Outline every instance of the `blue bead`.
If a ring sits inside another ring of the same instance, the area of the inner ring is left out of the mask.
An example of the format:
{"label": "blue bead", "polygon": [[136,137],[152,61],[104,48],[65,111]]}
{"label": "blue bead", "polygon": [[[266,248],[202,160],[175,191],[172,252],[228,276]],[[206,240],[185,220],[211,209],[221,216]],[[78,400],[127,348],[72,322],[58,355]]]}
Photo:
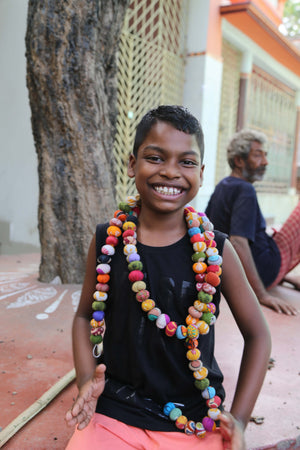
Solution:
{"label": "blue bead", "polygon": [[163,411],[166,416],[169,416],[170,413],[175,407],[174,403],[170,402],[169,402],[164,406]]}
{"label": "blue bead", "polygon": [[103,320],[105,315],[104,311],[94,311],[93,314],[93,318],[97,321],[99,322]]}
{"label": "blue bead", "polygon": [[200,233],[200,228],[198,227],[191,227],[193,228],[189,228],[188,231],[189,236],[191,237],[196,234]]}

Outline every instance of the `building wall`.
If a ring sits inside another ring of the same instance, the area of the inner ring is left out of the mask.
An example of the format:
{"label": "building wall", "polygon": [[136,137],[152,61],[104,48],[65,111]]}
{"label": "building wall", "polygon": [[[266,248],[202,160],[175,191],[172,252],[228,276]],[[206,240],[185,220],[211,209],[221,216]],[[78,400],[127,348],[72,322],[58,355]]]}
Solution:
{"label": "building wall", "polygon": [[[0,123],[0,243],[0,253],[19,253],[39,250],[39,238],[37,226],[38,192],[37,159],[31,130],[30,113],[26,83],[25,36],[26,28],[27,0],[0,0]],[[184,103],[200,120],[204,128],[206,153],[205,160],[204,185],[201,189],[194,206],[203,211],[214,186],[219,127],[219,116],[223,63],[220,55],[222,36],[243,52],[251,51],[253,55],[253,62],[295,90],[300,91],[300,80],[296,75],[277,62],[269,55],[261,50],[259,46],[225,20],[216,19],[216,12],[219,6],[219,0],[210,0],[209,4],[198,0],[189,0],[189,16],[184,94]],[[281,223],[288,215],[299,198],[292,191],[283,197],[265,193],[259,196],[263,213],[275,223]]]}
{"label": "building wall", "polygon": [[28,251],[35,251],[39,249],[39,239],[37,225],[38,185],[37,162],[31,129],[30,112],[26,82],[25,37],[26,27],[27,1],[21,0],[1,0],[0,5],[0,110],[0,207],[0,254]]}

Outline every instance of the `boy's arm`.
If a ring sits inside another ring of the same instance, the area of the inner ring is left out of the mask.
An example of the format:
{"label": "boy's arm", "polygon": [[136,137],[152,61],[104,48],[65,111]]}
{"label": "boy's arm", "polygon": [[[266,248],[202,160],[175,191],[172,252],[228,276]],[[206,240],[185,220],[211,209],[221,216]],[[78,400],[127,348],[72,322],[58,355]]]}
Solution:
{"label": "boy's arm", "polygon": [[230,241],[235,249],[241,261],[249,282],[255,293],[260,303],[265,306],[269,307],[273,309],[279,313],[292,314],[296,314],[297,312],[293,305],[289,305],[286,300],[270,295],[266,289],[261,279],[257,270],[247,238],[241,236],[233,235],[230,237]]}
{"label": "boy's arm", "polygon": [[89,340],[90,332],[90,325],[89,323],[92,317],[92,301],[96,283],[96,252],[95,235],[91,242],[88,254],[86,266],[86,271],[83,285],[79,304],[73,322],[72,333],[73,355],[74,363],[76,371],[76,378],[78,389],[88,380],[92,377],[96,366],[96,361],[92,354],[92,345]]}
{"label": "boy's arm", "polygon": [[105,366],[101,364],[97,366],[96,361],[92,354],[92,345],[89,340],[90,332],[90,321],[92,314],[92,302],[96,281],[96,250],[95,237],[94,235],[89,250],[86,267],[86,272],[84,281],[79,305],[74,318],[72,331],[73,351],[73,356],[76,373],[76,379],[79,392],[76,400],[71,408],[66,414],[66,421],[69,426],[73,426],[77,424],[79,430],[85,428],[88,424],[95,411],[98,399],[103,391],[105,384]]}
{"label": "boy's arm", "polygon": [[235,393],[230,412],[242,425],[245,428],[249,420],[258,395],[260,391],[267,370],[271,347],[271,340],[268,327],[256,297],[248,282],[244,271],[240,261],[230,242],[226,241],[223,253],[223,260],[222,291],[227,301],[242,335],[244,339],[244,349]]}

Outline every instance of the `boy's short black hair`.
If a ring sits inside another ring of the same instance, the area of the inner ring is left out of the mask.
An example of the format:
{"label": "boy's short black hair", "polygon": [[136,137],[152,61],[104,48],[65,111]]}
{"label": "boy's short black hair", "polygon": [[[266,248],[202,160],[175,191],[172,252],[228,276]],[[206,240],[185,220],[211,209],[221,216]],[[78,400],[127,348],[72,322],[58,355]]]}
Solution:
{"label": "boy's short black hair", "polygon": [[134,156],[137,156],[138,149],[145,139],[151,129],[158,121],[167,122],[176,129],[190,135],[195,135],[196,140],[200,151],[201,161],[203,161],[204,153],[204,138],[202,128],[199,122],[185,107],[176,105],[159,105],[156,109],[152,109],[143,116],[136,129],[136,134],[133,149]]}

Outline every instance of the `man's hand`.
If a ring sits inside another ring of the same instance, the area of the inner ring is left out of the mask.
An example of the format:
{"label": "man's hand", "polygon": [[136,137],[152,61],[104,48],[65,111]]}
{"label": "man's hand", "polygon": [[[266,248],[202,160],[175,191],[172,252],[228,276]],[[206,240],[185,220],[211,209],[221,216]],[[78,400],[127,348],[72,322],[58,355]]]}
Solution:
{"label": "man's hand", "polygon": [[78,430],[84,429],[89,423],[95,411],[97,403],[99,397],[102,393],[104,389],[105,385],[105,373],[106,367],[102,363],[96,367],[93,377],[84,384],[79,390],[78,396],[74,403],[72,407],[66,414],[65,419],[68,426],[74,426],[78,423]]}
{"label": "man's hand", "polygon": [[259,302],[263,305],[268,307],[274,310],[279,313],[283,313],[289,315],[297,315],[297,310],[294,306],[290,304],[285,300],[275,296],[271,295],[266,292],[266,294],[265,294],[259,298]]}
{"label": "man's hand", "polygon": [[227,412],[223,412],[220,417],[220,430],[223,440],[224,445],[224,449],[229,450],[246,450],[246,446],[244,438],[244,433],[241,425],[231,414]]}

